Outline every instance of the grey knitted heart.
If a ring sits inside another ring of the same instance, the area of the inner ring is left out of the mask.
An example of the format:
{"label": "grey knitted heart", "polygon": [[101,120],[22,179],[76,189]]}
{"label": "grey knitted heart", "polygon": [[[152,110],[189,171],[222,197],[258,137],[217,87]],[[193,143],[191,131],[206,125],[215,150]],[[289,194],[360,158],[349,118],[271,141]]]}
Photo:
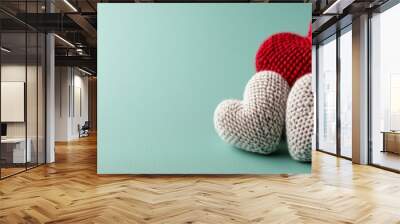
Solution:
{"label": "grey knitted heart", "polygon": [[290,87],[284,79],[277,73],[270,71],[264,71],[256,73],[247,84],[244,92],[243,101],[237,100],[225,100],[219,104],[214,113],[214,125],[218,134],[225,142],[238,148],[253,152],[264,154],[268,154],[276,151],[278,145],[284,128],[286,103]]}
{"label": "grey knitted heart", "polygon": [[312,147],[312,137],[314,124],[313,115],[314,99],[312,89],[312,74],[307,74],[296,81],[289,94],[287,102],[286,129],[289,152],[292,158],[299,161],[311,161],[312,153],[311,155]]}

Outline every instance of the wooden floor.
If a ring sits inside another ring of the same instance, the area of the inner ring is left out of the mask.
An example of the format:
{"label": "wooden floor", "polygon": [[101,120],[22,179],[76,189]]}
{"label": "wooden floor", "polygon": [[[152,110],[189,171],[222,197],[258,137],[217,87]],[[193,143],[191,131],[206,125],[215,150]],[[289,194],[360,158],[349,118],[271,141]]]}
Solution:
{"label": "wooden floor", "polygon": [[64,144],[58,144],[56,148],[57,163],[40,167],[4,180],[0,181],[0,223],[146,223],[355,223],[400,223],[400,175],[372,167],[353,165],[348,161],[321,153],[313,153],[313,175],[233,176],[96,176],[96,137],[90,137],[83,140]]}
{"label": "wooden floor", "polygon": [[400,155],[398,154],[393,153],[389,152],[383,152],[376,150],[373,154],[373,162],[378,165],[391,168],[391,169],[400,170]]}
{"label": "wooden floor", "polygon": [[24,166],[23,168],[1,168],[1,173],[2,177],[1,175],[2,179],[4,177],[10,176],[17,173],[22,172],[26,170]]}

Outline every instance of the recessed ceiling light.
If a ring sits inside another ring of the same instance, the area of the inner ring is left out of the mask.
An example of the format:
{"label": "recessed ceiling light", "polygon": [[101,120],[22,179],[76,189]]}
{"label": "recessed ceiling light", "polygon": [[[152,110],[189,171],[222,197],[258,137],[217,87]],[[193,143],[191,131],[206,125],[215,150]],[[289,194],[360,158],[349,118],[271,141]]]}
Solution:
{"label": "recessed ceiling light", "polygon": [[90,76],[92,76],[92,73],[89,72],[85,70],[78,67],[78,71],[79,70],[84,73]]}
{"label": "recessed ceiling light", "polygon": [[344,9],[346,8],[354,2],[356,0],[336,0],[325,10],[324,11],[322,14],[342,14]]}
{"label": "recessed ceiling light", "polygon": [[62,41],[66,44],[73,48],[75,48],[75,45],[65,39],[60,36],[56,34],[53,35]]}
{"label": "recessed ceiling light", "polygon": [[4,47],[1,47],[1,49],[0,47],[1,51],[8,53],[9,53],[12,51]]}
{"label": "recessed ceiling light", "polygon": [[64,0],[64,3],[68,5],[74,12],[78,12],[78,11],[68,0]]}

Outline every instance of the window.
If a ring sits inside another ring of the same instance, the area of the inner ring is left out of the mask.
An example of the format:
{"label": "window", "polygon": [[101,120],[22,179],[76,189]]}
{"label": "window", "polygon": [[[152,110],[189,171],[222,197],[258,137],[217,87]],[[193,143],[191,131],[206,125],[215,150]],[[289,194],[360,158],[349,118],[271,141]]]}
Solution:
{"label": "window", "polygon": [[336,83],[336,36],[333,36],[324,43],[319,45],[318,52],[318,118],[318,149],[324,151],[332,153],[336,153]]}
{"label": "window", "polygon": [[340,38],[340,155],[349,158],[353,157],[352,156],[352,37],[351,26],[350,26],[342,30]]}
{"label": "window", "polygon": [[371,57],[372,63],[371,79],[370,118],[371,122],[370,129],[372,145],[370,156],[371,163],[376,165],[386,167],[391,169],[400,170],[400,100],[400,66],[398,54],[400,51],[400,34],[396,28],[400,19],[400,5],[397,5],[382,13],[373,15],[371,19],[371,31],[372,35],[371,40]]}

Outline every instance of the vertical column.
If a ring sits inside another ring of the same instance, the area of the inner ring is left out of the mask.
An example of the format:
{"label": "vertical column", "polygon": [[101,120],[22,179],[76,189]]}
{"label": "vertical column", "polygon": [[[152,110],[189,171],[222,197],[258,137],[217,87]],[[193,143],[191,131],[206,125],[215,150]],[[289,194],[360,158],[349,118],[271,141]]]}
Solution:
{"label": "vertical column", "polygon": [[341,112],[340,114],[341,108],[340,109],[341,104],[341,90],[340,86],[341,80],[341,69],[340,54],[341,56],[340,47],[340,40],[341,32],[337,27],[336,36],[336,154],[337,156],[341,156]]}
{"label": "vertical column", "polygon": [[317,61],[316,57],[317,55],[316,50],[317,52],[317,48],[314,44],[312,47],[312,88],[314,96],[314,128],[313,128],[314,130],[312,138],[312,148],[313,150],[317,148],[317,141],[316,136],[317,131],[316,127],[317,121],[316,116],[317,118],[317,104],[316,106],[317,98],[316,100],[317,94],[317,90],[316,86],[317,82],[316,71],[317,66],[316,61]]}
{"label": "vertical column", "polygon": [[353,75],[352,78],[352,93],[353,97],[352,102],[352,145],[353,149],[352,154],[353,162],[359,164],[368,164],[368,84],[368,44],[368,33],[369,29],[368,24],[368,15],[364,14],[357,18],[353,19],[352,30],[353,28],[352,41],[352,65],[353,63],[352,70]]}
{"label": "vertical column", "polygon": [[69,141],[71,138],[70,134],[71,118],[71,105],[70,107],[71,99],[71,84],[72,76],[71,67],[62,66],[58,66],[55,70],[55,130],[55,141]]}
{"label": "vertical column", "polygon": [[[55,45],[54,34],[48,33],[46,36],[46,163],[51,163],[55,161],[55,146],[54,142],[55,128]],[[46,1],[46,12],[54,12],[54,7],[51,1]]]}
{"label": "vertical column", "polygon": [[46,125],[46,163],[50,163],[55,161],[54,135],[55,133],[55,53],[54,34],[47,34],[46,39],[46,58],[47,62],[46,69]]}

